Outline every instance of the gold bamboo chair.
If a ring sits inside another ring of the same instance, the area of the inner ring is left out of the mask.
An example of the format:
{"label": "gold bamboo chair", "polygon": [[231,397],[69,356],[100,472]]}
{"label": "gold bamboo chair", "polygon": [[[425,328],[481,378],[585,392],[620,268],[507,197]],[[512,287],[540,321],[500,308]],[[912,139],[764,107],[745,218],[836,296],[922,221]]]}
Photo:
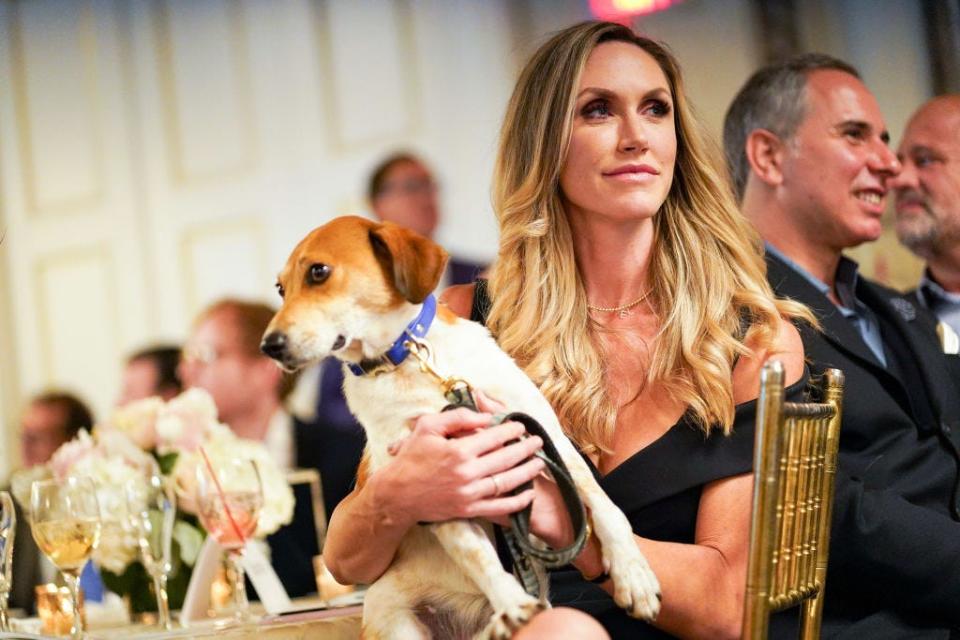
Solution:
{"label": "gold bamboo chair", "polygon": [[800,638],[819,639],[829,546],[844,377],[838,369],[828,369],[823,376],[822,403],[793,403],[784,401],[784,369],[779,361],[766,363],[761,373],[761,386],[756,423],[754,462],[755,475],[748,572],[742,638],[765,640],[768,635],[769,615],[801,604]]}

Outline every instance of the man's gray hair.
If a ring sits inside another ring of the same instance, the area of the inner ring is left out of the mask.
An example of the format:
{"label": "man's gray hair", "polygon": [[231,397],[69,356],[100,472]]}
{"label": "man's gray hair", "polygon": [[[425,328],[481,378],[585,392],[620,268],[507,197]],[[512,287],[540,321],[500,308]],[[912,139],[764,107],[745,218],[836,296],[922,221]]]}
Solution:
{"label": "man's gray hair", "polygon": [[841,60],[825,54],[808,52],[762,68],[753,74],[735,97],[725,116],[723,131],[723,143],[725,156],[738,201],[742,201],[750,169],[745,150],[746,139],[753,130],[766,129],[783,140],[791,139],[805,116],[805,91],[808,74],[817,70],[839,70],[860,79],[860,74],[853,66]]}

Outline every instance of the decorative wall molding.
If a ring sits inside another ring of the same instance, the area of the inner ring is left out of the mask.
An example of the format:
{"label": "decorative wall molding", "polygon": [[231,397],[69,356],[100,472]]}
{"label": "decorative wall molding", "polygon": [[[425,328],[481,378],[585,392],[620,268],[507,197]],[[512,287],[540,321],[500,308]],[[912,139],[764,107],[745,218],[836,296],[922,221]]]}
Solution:
{"label": "decorative wall molding", "polygon": [[250,214],[217,221],[211,221],[192,226],[182,232],[179,242],[179,251],[184,297],[183,308],[191,319],[217,297],[232,296],[248,299],[261,299],[259,292],[270,290],[274,276],[269,270],[265,227],[261,216]]}
{"label": "decorative wall molding", "polygon": [[[420,105],[421,89],[413,11],[409,0],[375,3],[354,3],[350,0],[313,0],[317,53],[319,59],[321,98],[324,109],[323,117],[330,151],[335,154],[394,144],[416,135],[422,126]],[[369,47],[383,46],[383,42],[368,35],[377,19],[388,23],[376,25],[381,28],[394,30],[396,49],[388,55],[372,55],[364,61],[368,65],[376,62],[379,66],[372,69],[374,74],[385,69],[391,69],[384,78],[398,81],[396,100],[381,94],[379,101],[370,98],[371,94],[356,96],[342,84],[346,79],[338,70],[338,52],[334,41],[338,34],[347,34],[351,31],[367,32],[367,38],[342,37],[353,47],[363,43]],[[340,10],[367,10],[373,12],[366,20],[335,24],[338,8]],[[348,130],[358,118],[366,121],[369,132],[351,134]],[[382,126],[398,111],[401,115],[393,128]],[[351,106],[352,111],[348,112],[341,100]]]}
{"label": "decorative wall molding", "polygon": [[[10,3],[10,54],[12,62],[11,86],[18,139],[19,162],[22,172],[26,216],[64,215],[101,205],[105,195],[105,180],[103,139],[101,127],[102,105],[98,97],[100,89],[97,71],[97,40],[93,10],[89,0],[69,6],[77,11],[77,19],[70,25],[76,32],[79,48],[72,57],[61,49],[57,51],[65,65],[71,61],[80,67],[83,91],[79,99],[63,102],[31,98],[31,84],[37,85],[42,82],[69,81],[69,72],[60,67],[52,68],[38,60],[28,60],[28,39],[50,36],[41,30],[24,28],[25,12],[29,12],[34,5],[17,2]],[[46,157],[62,154],[66,145],[75,144],[84,137],[89,144],[86,162],[75,162],[70,173],[86,170],[90,173],[90,183],[84,188],[67,195],[45,194],[45,187],[65,184],[64,167],[37,165]],[[54,149],[37,140],[37,127],[45,128],[43,135],[49,135],[53,122],[38,122],[33,110],[41,105],[46,110],[58,110],[60,117],[83,108],[88,116],[79,131],[58,131],[59,141]],[[37,65],[45,73],[32,84],[30,74],[37,72]],[[50,11],[41,14],[45,19],[49,19]],[[67,43],[58,38],[60,48]],[[42,51],[46,43],[39,43]]]}
{"label": "decorative wall molding", "polygon": [[[180,80],[190,72],[184,68],[178,69],[174,17],[170,0],[157,0],[153,5],[153,25],[157,70],[170,179],[174,187],[206,186],[213,183],[238,179],[250,174],[256,165],[256,126],[245,20],[242,3],[233,0],[205,3],[207,12],[217,9],[223,19],[208,21],[211,27],[226,24],[227,37],[223,43],[228,50],[229,62],[226,68],[221,68],[218,76],[231,86],[225,88],[229,94],[212,95],[198,101],[195,95],[191,96],[191,114],[201,113],[204,108],[215,110],[206,114],[218,122],[233,121],[231,136],[215,135],[205,129],[190,130],[187,115],[182,108]],[[237,145],[235,157],[218,157],[219,165],[195,167],[190,165],[210,164],[210,158],[196,158],[189,155],[200,148],[219,150],[232,143]],[[201,59],[196,64],[210,72]],[[228,106],[234,109],[232,113],[224,109]],[[216,87],[207,86],[207,90],[213,91]],[[188,57],[193,51],[182,54]]]}
{"label": "decorative wall molding", "polygon": [[[98,243],[88,247],[77,247],[36,258],[33,266],[36,316],[39,331],[42,384],[58,385],[70,380],[80,380],[106,365],[120,361],[122,354],[119,336],[121,307],[116,280],[116,263],[108,243]],[[100,381],[107,391],[98,400],[111,397],[115,391],[110,379]]]}

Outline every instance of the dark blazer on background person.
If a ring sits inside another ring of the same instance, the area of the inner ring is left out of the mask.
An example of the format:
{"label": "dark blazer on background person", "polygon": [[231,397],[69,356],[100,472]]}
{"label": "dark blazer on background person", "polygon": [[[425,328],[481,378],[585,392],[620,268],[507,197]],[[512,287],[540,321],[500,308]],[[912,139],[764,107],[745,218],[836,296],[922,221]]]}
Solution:
{"label": "dark blazer on background person", "polygon": [[25,513],[19,503],[14,500],[17,521],[14,542],[12,564],[12,585],[9,597],[9,607],[21,609],[30,615],[35,615],[35,587],[43,583],[43,578],[41,572],[41,564],[43,557],[32,536],[31,529]]}
{"label": "dark blazer on background person", "polygon": [[821,322],[822,334],[802,323],[799,327],[812,373],[819,376],[826,367],[841,368],[846,379],[841,427],[840,449],[823,629],[824,637],[877,638],[947,638],[960,627],[960,395],[952,371],[960,371],[942,351],[935,332],[936,320],[915,299],[860,278],[855,295],[878,316],[888,367],[879,362],[850,321],[809,281],[775,256],[767,254],[768,279],[777,294],[809,305]]}
{"label": "dark blazer on background person", "polygon": [[[289,596],[301,597],[317,591],[313,562],[313,557],[321,553],[321,542],[318,538],[317,524],[313,511],[313,504],[309,486],[305,484],[292,485],[295,501],[294,511],[291,522],[265,538],[271,553],[271,564]],[[326,489],[323,457],[330,443],[319,440],[313,425],[304,423],[290,415],[294,445],[294,464],[297,469],[310,469],[319,471],[321,488]],[[254,598],[259,598],[249,578],[246,585]]]}
{"label": "dark blazer on background person", "polygon": [[297,465],[304,468],[315,468],[320,472],[324,506],[328,521],[337,504],[354,489],[357,471],[365,445],[365,433],[348,408],[342,391],[343,379],[342,363],[333,357],[322,360],[314,417],[310,422],[296,421],[297,447]]}
{"label": "dark blazer on background person", "polygon": [[[935,317],[937,316],[929,308],[926,301],[922,298],[922,294],[919,288],[914,288],[904,292],[903,296],[909,300],[917,302],[922,307],[926,309]],[[953,378],[957,385],[957,392],[960,393],[960,357],[948,357],[947,360]],[[939,324],[947,324],[937,318],[936,318]]]}
{"label": "dark blazer on background person", "polygon": [[313,557],[320,554],[320,541],[318,540],[317,523],[314,516],[309,486],[305,484],[292,485],[295,501],[293,517],[290,523],[265,538],[271,553],[271,563],[285,589],[290,597],[301,597],[317,591],[317,586],[313,563]]}
{"label": "dark blazer on background person", "polygon": [[446,270],[448,286],[473,283],[478,278],[489,265],[459,258],[455,256],[451,256],[448,261]]}

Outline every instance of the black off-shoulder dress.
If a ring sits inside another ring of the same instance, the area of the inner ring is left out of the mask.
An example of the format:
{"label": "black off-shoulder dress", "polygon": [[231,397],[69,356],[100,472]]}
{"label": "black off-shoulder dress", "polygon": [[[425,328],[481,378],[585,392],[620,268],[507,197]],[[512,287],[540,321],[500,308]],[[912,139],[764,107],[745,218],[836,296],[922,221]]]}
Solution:
{"label": "black off-shoulder dress", "polygon": [[[655,441],[635,453],[603,477],[589,461],[600,485],[627,517],[635,534],[648,539],[693,544],[700,499],[704,487],[712,482],[752,471],[756,410],[756,399],[736,406],[732,433],[728,437],[717,431],[708,435],[686,415]],[[603,589],[584,580],[577,570],[571,567],[551,572],[551,602],[556,606],[568,606],[584,610],[597,618],[614,638],[669,638],[673,636],[626,615]],[[484,281],[477,281],[471,319],[484,322],[489,305]],[[804,402],[807,375],[785,389],[787,401]],[[775,621],[774,628],[786,631],[793,625],[789,614]]]}

